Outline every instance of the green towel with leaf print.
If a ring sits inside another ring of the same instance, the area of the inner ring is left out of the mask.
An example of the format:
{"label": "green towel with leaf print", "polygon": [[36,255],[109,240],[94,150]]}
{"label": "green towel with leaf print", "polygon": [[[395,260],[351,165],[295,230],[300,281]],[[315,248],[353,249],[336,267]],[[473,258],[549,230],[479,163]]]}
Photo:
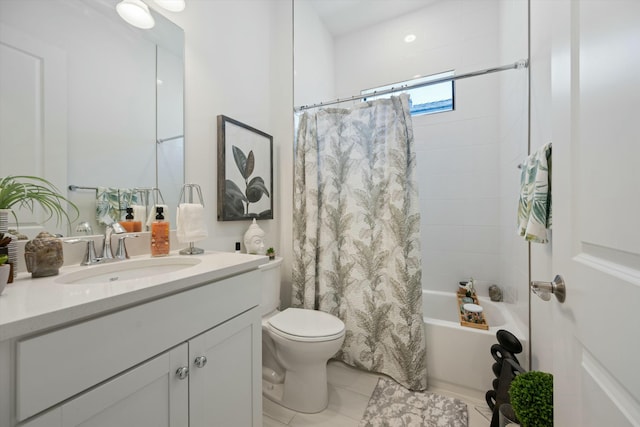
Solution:
{"label": "green towel with leaf print", "polygon": [[548,243],[547,229],[551,229],[552,222],[551,193],[552,148],[549,142],[529,156],[523,166],[521,174],[521,186],[518,209],[518,232],[520,236],[524,236],[527,241],[542,243]]}
{"label": "green towel with leaf print", "polygon": [[138,196],[134,190],[127,188],[98,187],[96,194],[96,219],[99,224],[108,225],[114,222],[119,222],[122,218],[122,213],[132,204],[138,203]]}

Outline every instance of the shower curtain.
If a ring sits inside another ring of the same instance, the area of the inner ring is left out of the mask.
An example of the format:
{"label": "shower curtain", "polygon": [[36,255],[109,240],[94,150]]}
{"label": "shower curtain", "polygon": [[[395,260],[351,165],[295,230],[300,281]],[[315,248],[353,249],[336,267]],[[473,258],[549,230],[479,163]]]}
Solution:
{"label": "shower curtain", "polygon": [[427,384],[426,373],[425,344],[422,315],[420,224],[415,174],[415,155],[408,94],[364,103],[351,109],[329,108],[312,113],[306,111],[299,119],[296,147],[294,194],[294,255],[292,299],[293,306],[321,310],[338,316],[346,325],[345,341],[336,358],[356,367],[389,375],[409,389],[424,390]]}

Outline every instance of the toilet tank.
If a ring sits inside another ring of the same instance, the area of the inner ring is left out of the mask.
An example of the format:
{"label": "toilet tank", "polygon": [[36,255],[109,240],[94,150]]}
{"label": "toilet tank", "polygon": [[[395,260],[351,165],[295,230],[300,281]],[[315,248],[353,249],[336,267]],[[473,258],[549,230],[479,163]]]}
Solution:
{"label": "toilet tank", "polygon": [[279,257],[265,264],[259,266],[259,270],[262,275],[261,279],[262,285],[262,296],[260,306],[261,315],[263,316],[279,308],[280,304],[280,291],[282,258]]}

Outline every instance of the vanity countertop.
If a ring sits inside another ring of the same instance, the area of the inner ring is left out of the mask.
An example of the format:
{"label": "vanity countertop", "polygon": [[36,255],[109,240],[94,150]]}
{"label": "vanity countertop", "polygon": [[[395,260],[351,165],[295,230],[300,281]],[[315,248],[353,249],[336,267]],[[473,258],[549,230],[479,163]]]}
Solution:
{"label": "vanity countertop", "polygon": [[[0,342],[12,338],[57,327],[62,325],[182,291],[196,286],[255,269],[260,265],[268,262],[268,258],[264,256],[208,251],[201,255],[189,255],[190,259],[199,259],[200,263],[179,270],[140,278],[85,284],[75,283],[69,284],[61,283],[69,274],[81,275],[97,267],[116,266],[126,269],[128,263],[140,262],[140,260],[151,259],[149,255],[136,256],[128,260],[95,266],[64,266],[57,276],[32,279],[30,273],[20,273],[12,284],[8,284],[0,297]],[[173,251],[170,256],[161,258],[171,262],[172,258],[186,258]]]}

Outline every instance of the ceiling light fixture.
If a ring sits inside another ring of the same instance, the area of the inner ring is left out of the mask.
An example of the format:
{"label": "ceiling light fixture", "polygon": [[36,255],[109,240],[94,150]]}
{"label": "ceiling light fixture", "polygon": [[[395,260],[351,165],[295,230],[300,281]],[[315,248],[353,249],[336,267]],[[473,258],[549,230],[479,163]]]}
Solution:
{"label": "ceiling light fixture", "polygon": [[123,20],[136,27],[143,29],[149,29],[154,27],[155,21],[151,14],[147,5],[140,0],[121,0],[116,6],[117,12]]}
{"label": "ceiling light fixture", "polygon": [[404,39],[405,43],[410,43],[416,40],[416,36],[413,34],[407,34]]}
{"label": "ceiling light fixture", "polygon": [[165,9],[172,12],[181,12],[185,7],[185,0],[154,0],[156,4]]}

